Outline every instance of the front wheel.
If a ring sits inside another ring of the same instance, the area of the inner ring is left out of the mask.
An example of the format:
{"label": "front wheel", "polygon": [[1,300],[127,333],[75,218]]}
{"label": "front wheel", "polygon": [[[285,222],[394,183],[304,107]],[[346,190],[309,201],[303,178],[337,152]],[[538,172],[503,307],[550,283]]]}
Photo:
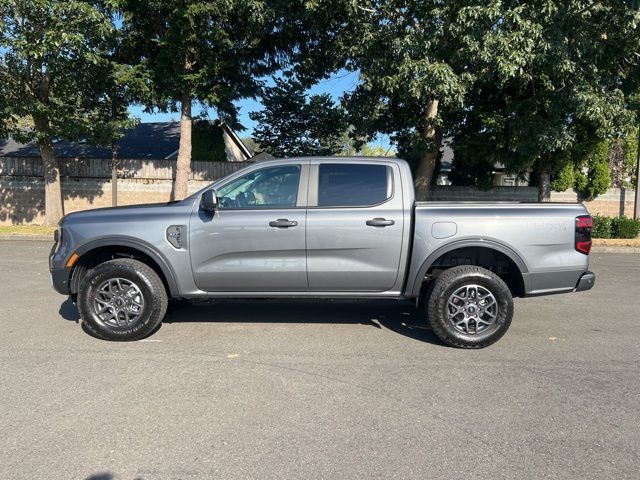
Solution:
{"label": "front wheel", "polygon": [[462,348],[481,348],[491,345],[502,337],[510,326],[513,315],[513,302],[510,290],[501,278],[489,270],[474,266],[458,266],[449,269],[440,274],[429,289],[426,304],[428,320],[435,334],[446,344]]}
{"label": "front wheel", "polygon": [[78,308],[84,325],[95,336],[107,340],[128,341],[141,339],[153,332],[163,319],[167,308],[167,294],[163,283],[155,271],[147,265],[139,261],[131,259],[114,259],[98,265],[89,271],[84,278],[78,296]]}

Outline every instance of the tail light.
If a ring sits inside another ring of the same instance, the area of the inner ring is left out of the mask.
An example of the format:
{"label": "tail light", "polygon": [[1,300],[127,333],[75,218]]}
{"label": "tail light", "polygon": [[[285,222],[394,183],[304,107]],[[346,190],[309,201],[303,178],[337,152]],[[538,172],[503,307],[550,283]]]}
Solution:
{"label": "tail light", "polygon": [[592,244],[592,217],[589,215],[583,215],[576,217],[575,226],[575,249],[579,252],[588,255],[590,252]]}

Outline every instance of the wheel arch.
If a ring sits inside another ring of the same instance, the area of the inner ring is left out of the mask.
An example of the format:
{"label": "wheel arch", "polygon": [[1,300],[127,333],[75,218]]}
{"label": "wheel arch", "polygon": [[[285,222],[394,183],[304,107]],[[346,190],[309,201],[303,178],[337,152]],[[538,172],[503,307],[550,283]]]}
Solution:
{"label": "wheel arch", "polygon": [[499,242],[485,239],[466,239],[445,245],[433,251],[423,262],[414,279],[414,283],[410,292],[412,298],[419,298],[423,286],[424,280],[431,268],[438,265],[442,260],[458,251],[462,251],[466,249],[474,249],[478,252],[485,252],[499,255],[508,260],[515,269],[514,274],[516,277],[517,285],[509,285],[514,291],[520,295],[524,295],[525,289],[525,278],[523,274],[528,273],[528,269],[525,263],[519,254],[509,247]]}
{"label": "wheel arch", "polygon": [[82,245],[75,250],[79,257],[71,276],[70,288],[72,292],[77,292],[79,283],[88,266],[95,260],[101,257],[105,259],[114,258],[133,258],[139,260],[148,265],[159,275],[169,295],[173,297],[178,296],[179,292],[175,274],[170,265],[161,253],[151,245],[139,239],[118,236],[120,237],[106,237],[90,241]]}

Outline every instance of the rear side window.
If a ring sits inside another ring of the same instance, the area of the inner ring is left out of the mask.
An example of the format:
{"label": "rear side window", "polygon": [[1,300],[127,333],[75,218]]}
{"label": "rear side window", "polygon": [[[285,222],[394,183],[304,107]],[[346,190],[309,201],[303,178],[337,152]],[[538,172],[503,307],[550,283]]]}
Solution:
{"label": "rear side window", "polygon": [[331,164],[319,164],[318,207],[325,207],[369,206],[379,204],[390,198],[392,193],[390,167],[383,165],[353,164]]}

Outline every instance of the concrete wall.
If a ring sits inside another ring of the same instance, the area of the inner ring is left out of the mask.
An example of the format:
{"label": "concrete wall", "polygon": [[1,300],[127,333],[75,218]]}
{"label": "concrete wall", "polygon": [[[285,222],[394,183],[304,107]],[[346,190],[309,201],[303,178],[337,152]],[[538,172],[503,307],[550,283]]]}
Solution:
{"label": "concrete wall", "polygon": [[[625,215],[633,218],[635,190],[619,189],[612,188],[602,195],[591,201],[584,201],[582,202],[592,215],[598,214],[608,216],[616,216]],[[551,192],[551,202],[579,202],[577,193],[572,190],[568,190],[563,192]]]}
{"label": "concrete wall", "polygon": [[517,202],[537,202],[537,187],[520,187],[498,186],[486,191],[478,189],[474,187],[450,186],[437,185],[433,187],[429,200],[434,201],[494,201]]}
{"label": "concrete wall", "polygon": [[[42,164],[40,158],[14,157],[0,157],[0,224],[42,223],[44,208],[44,183],[42,175]],[[65,213],[95,208],[112,206],[111,172],[110,159],[75,159],[65,158],[60,160],[62,175],[62,186]],[[118,184],[118,205],[127,205],[170,201],[172,192],[172,179],[175,175],[175,160],[141,160],[121,159],[120,164]],[[194,192],[218,179],[230,174],[247,165],[239,162],[211,162],[193,161],[189,185],[189,191]]]}
{"label": "concrete wall", "polygon": [[[0,179],[0,225],[21,224],[39,224],[43,223],[44,201],[44,181],[40,179]],[[94,179],[69,179],[62,182],[62,188],[65,213],[95,208],[111,206],[111,199],[112,195],[111,182]],[[118,179],[118,205],[164,202],[170,201],[172,189],[172,180],[152,180]],[[189,191],[192,193],[210,184],[210,181],[198,181],[192,180],[189,184]]]}

